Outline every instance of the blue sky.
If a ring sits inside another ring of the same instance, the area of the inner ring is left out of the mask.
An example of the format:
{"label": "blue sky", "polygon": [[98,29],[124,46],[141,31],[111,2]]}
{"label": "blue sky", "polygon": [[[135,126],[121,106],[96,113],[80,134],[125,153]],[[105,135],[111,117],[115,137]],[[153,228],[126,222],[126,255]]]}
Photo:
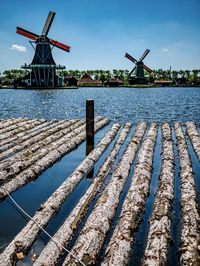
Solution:
{"label": "blue sky", "polygon": [[82,70],[91,69],[131,69],[133,64],[124,57],[126,51],[138,59],[147,47],[151,50],[150,54],[145,58],[145,62],[150,68],[157,69],[169,69],[170,65],[174,70],[185,69],[200,69],[200,0],[100,0],[36,0],[32,1],[28,0],[1,0],[0,33],[0,72],[6,69],[19,68],[22,64],[31,62],[34,52],[28,41],[28,39],[15,33],[16,26],[19,26],[35,33],[40,34],[49,11],[51,10],[57,13],[49,33],[49,37],[58,41],[62,42],[71,46],[71,53],[66,53],[58,48],[53,49],[53,55],[57,64],[65,65],[67,69],[78,69]]}

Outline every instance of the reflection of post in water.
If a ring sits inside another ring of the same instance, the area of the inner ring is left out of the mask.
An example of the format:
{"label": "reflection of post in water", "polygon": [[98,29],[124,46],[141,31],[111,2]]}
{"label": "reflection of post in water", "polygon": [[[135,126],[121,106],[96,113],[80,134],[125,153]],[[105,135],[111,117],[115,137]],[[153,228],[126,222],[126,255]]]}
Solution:
{"label": "reflection of post in water", "polygon": [[[86,157],[94,148],[94,101],[95,100],[90,99],[86,100]],[[94,169],[93,169],[88,173],[87,178],[89,178],[93,177]]]}

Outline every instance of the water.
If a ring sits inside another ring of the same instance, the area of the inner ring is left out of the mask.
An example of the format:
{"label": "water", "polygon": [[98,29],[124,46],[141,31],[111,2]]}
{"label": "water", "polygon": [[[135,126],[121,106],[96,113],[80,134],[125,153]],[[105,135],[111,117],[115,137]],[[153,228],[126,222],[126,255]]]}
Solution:
{"label": "water", "polygon": [[[113,122],[121,122],[119,123],[131,122],[134,124],[140,121],[163,123],[165,121],[172,123],[175,121],[183,122],[190,121],[196,122],[199,128],[200,120],[200,88],[150,88],[146,89],[126,88],[80,88],[82,89],[58,90],[26,90],[0,89],[0,119],[7,118],[20,117],[54,119],[62,119],[83,118],[85,115],[85,100],[92,98],[95,102],[95,115],[99,115],[107,117]],[[55,164],[41,174],[35,181],[28,184],[12,194],[12,195],[23,208],[33,215],[39,207],[51,194],[73,171],[85,157],[85,142],[76,149],[76,150],[65,156]],[[4,248],[25,225],[28,220],[16,210],[8,199],[0,203],[0,250]],[[148,209],[143,216],[143,221],[138,230],[136,238],[137,248],[133,250],[133,258],[136,250],[138,255],[138,260],[135,261],[135,265],[139,265],[145,246],[145,241],[148,228],[148,220],[153,208],[154,198],[157,188],[157,180],[159,173],[160,163],[160,150],[155,150],[153,181],[151,185],[152,190],[146,204]],[[64,203],[58,214],[49,224],[46,229],[53,235],[63,222],[74,207],[81,196],[85,192],[91,181],[88,179],[84,179],[77,188]],[[196,177],[197,191],[200,190],[198,179],[199,167],[199,163],[190,146],[190,152]],[[178,238],[170,249],[169,256],[169,265],[173,265],[172,260],[176,260],[176,252],[178,249]],[[41,251],[49,239],[43,235],[34,244],[33,249]],[[96,144],[102,137],[109,127],[107,127],[96,134],[95,140]],[[177,210],[178,206],[176,200],[173,206],[175,213],[173,219],[175,221],[180,218],[180,214]],[[20,265],[30,265],[30,255],[24,260],[24,264],[20,261]],[[176,190],[179,189],[178,176],[178,163],[177,161],[176,178]],[[177,223],[173,223],[172,234],[179,231],[180,228],[176,229]],[[102,163],[107,153],[105,153],[99,161],[95,169]],[[123,192],[127,194],[128,185]]]}
{"label": "water", "polygon": [[6,118],[24,116],[31,118],[62,119],[71,118],[84,117],[85,113],[85,103],[86,99],[91,98],[95,100],[95,109],[96,115],[103,115],[109,118],[113,121],[124,122],[137,122],[143,120],[148,122],[153,121],[160,122],[167,121],[171,122],[176,121],[184,122],[190,120],[199,123],[200,121],[200,109],[199,105],[200,99],[200,88],[146,88],[142,89],[130,88],[80,88],[82,89],[54,90],[20,90],[0,89],[0,118]]}

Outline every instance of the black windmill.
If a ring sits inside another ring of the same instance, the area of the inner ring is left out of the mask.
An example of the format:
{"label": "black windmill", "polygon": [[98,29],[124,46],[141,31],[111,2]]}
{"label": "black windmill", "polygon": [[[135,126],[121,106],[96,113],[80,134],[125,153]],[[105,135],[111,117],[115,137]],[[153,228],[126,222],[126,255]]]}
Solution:
{"label": "black windmill", "polygon": [[149,73],[151,73],[153,71],[143,63],[143,61],[150,51],[149,49],[146,49],[143,54],[140,58],[141,59],[137,60],[129,54],[127,52],[125,55],[126,59],[127,58],[135,64],[135,66],[129,74],[129,83],[132,84],[146,84],[147,82],[147,80],[144,74],[144,69]]}
{"label": "black windmill", "polygon": [[65,68],[64,66],[56,65],[52,55],[52,48],[56,47],[65,51],[69,52],[71,47],[51,39],[47,36],[55,16],[55,12],[50,11],[48,15],[42,31],[41,35],[38,35],[24,29],[17,27],[16,32],[19,34],[31,39],[30,43],[35,51],[35,54],[31,64],[22,66],[22,68],[32,70],[26,76],[15,81],[15,86],[22,85],[20,86],[39,88],[58,87],[62,86],[61,78],[56,74],[56,70],[60,70]]}

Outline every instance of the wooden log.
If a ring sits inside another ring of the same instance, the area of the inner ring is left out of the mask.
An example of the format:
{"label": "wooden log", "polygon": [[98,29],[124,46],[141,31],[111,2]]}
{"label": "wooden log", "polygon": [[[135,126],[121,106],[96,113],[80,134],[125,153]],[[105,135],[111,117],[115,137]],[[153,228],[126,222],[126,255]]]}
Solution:
{"label": "wooden log", "polygon": [[[31,166],[24,170],[19,174],[15,176],[15,178],[0,186],[0,200],[1,200],[6,197],[7,197],[7,192],[11,193],[16,190],[18,189],[25,184],[33,180],[43,171],[67,153],[74,149],[79,145],[85,140],[85,131],[82,132],[78,134],[74,133],[75,129],[71,134],[68,134],[62,138],[57,142],[53,143],[53,147],[52,145],[50,150],[48,146],[46,149],[40,150],[40,154],[44,155],[43,157],[36,161],[34,159],[34,163]],[[96,124],[95,128],[95,132],[103,127],[107,124],[108,124],[108,120],[106,119],[102,119]],[[72,135],[74,136],[72,139]]]}
{"label": "wooden log", "polygon": [[73,234],[76,230],[81,221],[84,214],[88,208],[89,204],[95,196],[101,187],[103,183],[105,178],[108,174],[111,169],[115,159],[129,132],[131,127],[131,123],[127,123],[124,127],[120,133],[119,137],[118,137],[112,150],[100,168],[93,181],[91,185],[86,192],[84,196],[80,199],[78,203],[66,220],[60,228],[56,233],[53,238],[58,244],[58,246],[52,241],[50,240],[34,264],[34,266],[45,265],[47,266],[52,265],[56,265],[60,257],[64,252],[60,246],[66,246],[71,239]]}
{"label": "wooden log", "polygon": [[44,123],[44,119],[35,119],[31,120],[28,120],[27,122],[20,125],[19,123],[17,128],[12,130],[12,131],[5,132],[1,134],[0,139],[0,144],[2,147],[2,142],[3,144],[6,140],[8,143],[8,139],[11,138],[15,137],[15,136],[21,132],[24,132],[31,128],[32,128],[43,123]]}
{"label": "wooden log", "polygon": [[28,119],[26,118],[21,118],[18,122],[18,123],[13,124],[5,128],[0,129],[0,135],[1,135],[6,132],[9,132],[16,129],[20,126],[25,125],[23,124],[27,123]]}
{"label": "wooden log", "polygon": [[188,136],[190,140],[194,150],[199,160],[200,160],[200,136],[197,130],[196,125],[192,122],[187,122],[186,125],[186,131]]}
{"label": "wooden log", "polygon": [[[42,227],[45,227],[51,218],[57,213],[61,206],[64,201],[75,188],[84,177],[88,173],[105,150],[115,137],[120,127],[120,124],[114,124],[97,146],[75,170],[63,183],[48,199],[38,210],[33,217],[33,221],[29,221],[25,227],[22,230],[11,242],[0,255],[0,265],[11,266],[14,260],[16,259],[15,254],[19,252],[24,252],[32,245],[40,231],[40,229],[34,221],[35,221]],[[106,120],[100,120],[99,124],[105,123]],[[97,124],[95,128],[97,131]]]}
{"label": "wooden log", "polygon": [[[6,158],[10,155],[15,155],[10,158],[0,163],[2,165],[1,168],[4,169],[3,164],[10,165],[8,164],[12,165],[15,161],[19,162],[21,156],[23,158],[25,154],[29,154],[30,157],[32,151],[33,154],[38,148],[33,149],[32,145],[37,144],[37,147],[41,148],[45,145],[49,145],[48,138],[48,137],[53,135],[54,133],[55,135],[53,142],[54,141],[58,139],[65,134],[77,127],[71,126],[78,122],[78,120],[68,120],[70,121],[59,122],[54,125],[54,127],[51,127],[45,131],[41,132],[34,137],[23,142],[5,151],[0,154],[0,161],[1,161]],[[16,154],[20,151],[22,151],[22,153],[18,154]],[[83,125],[84,121],[82,121]]]}
{"label": "wooden log", "polygon": [[150,224],[146,247],[142,264],[147,266],[152,265],[166,265],[167,261],[167,254],[169,243],[171,239],[171,233],[170,235],[171,227],[171,214],[172,206],[174,195],[174,174],[175,170],[174,167],[175,163],[174,158],[173,145],[171,137],[171,130],[170,125],[166,123],[162,125],[162,164],[161,171],[159,179],[159,185],[154,205],[154,209],[150,220]]}
{"label": "wooden log", "polygon": [[[146,123],[140,123],[136,128],[135,133],[132,138],[125,151],[116,169],[113,174],[109,183],[98,200],[92,212],[87,220],[85,225],[82,230],[74,246],[71,251],[74,254],[86,265],[95,265],[96,257],[101,248],[107,232],[108,232],[118,204],[119,202],[120,195],[123,189],[126,180],[129,174],[131,166],[135,157],[136,153],[145,131],[146,127]],[[63,265],[80,265],[72,256],[68,255],[64,261]]]}
{"label": "wooden log", "polygon": [[200,251],[199,246],[200,242],[199,225],[200,220],[197,203],[196,202],[196,196],[197,196],[195,187],[195,183],[192,168],[192,166],[185,139],[181,126],[178,122],[174,124],[179,155],[180,165],[181,190],[181,200],[182,222],[181,232],[180,253],[180,264],[185,266],[191,265],[195,266],[200,265]]}
{"label": "wooden log", "polygon": [[145,202],[148,195],[153,163],[153,156],[157,133],[157,127],[155,123],[152,123],[145,139],[140,149],[131,184],[127,195],[123,204],[118,224],[115,228],[114,232],[108,245],[106,251],[102,265],[119,265],[119,266],[127,264],[131,248],[131,244],[133,240],[135,231],[138,227],[145,206]]}
{"label": "wooden log", "polygon": [[4,120],[2,123],[0,127],[0,132],[1,134],[1,130],[5,129],[6,127],[10,127],[10,126],[15,124],[25,119],[23,118],[18,118],[16,119],[9,119],[4,122]]}
{"label": "wooden log", "polygon": [[0,152],[2,152],[6,150],[31,138],[51,128],[55,125],[57,121],[53,120],[45,122],[45,119],[44,122],[41,124],[37,126],[34,126],[33,124],[33,128],[28,129],[27,131],[18,133],[14,136],[7,139],[2,140],[0,143]]}
{"label": "wooden log", "polygon": [[[14,151],[20,150],[24,147],[25,149],[11,157],[1,162],[0,163],[1,170],[0,175],[0,184],[7,182],[18,174],[32,165],[47,154],[57,146],[61,145],[63,143],[63,139],[71,137],[75,137],[77,134],[81,132],[84,126],[84,120],[76,123],[75,119],[67,122],[64,126],[68,126],[66,128],[60,131],[57,127],[54,135],[50,133],[55,130],[53,129],[47,132],[38,135],[33,138],[26,141],[22,144],[16,147],[14,147]],[[5,156],[5,152],[3,155]]]}

